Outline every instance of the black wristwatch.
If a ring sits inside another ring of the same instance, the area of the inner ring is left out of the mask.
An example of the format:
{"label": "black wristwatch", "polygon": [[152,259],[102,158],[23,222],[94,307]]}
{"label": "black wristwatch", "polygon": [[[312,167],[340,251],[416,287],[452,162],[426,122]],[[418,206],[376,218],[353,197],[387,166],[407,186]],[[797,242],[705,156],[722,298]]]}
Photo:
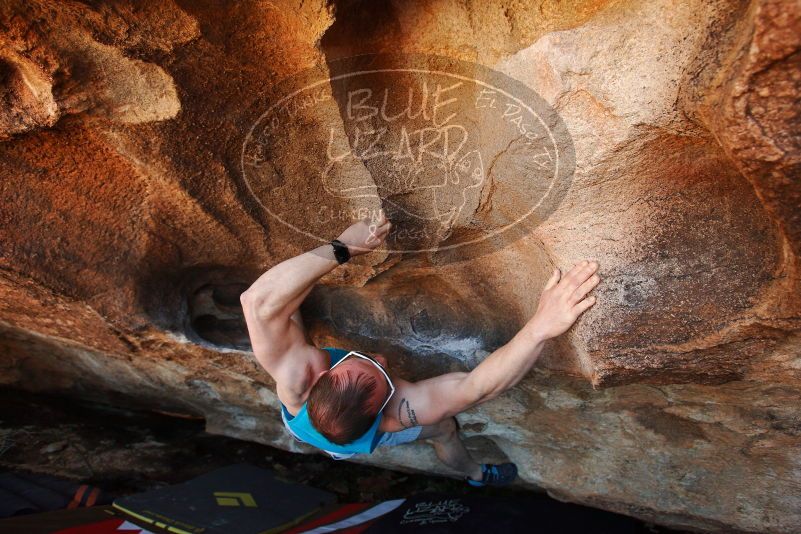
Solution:
{"label": "black wristwatch", "polygon": [[339,265],[346,263],[351,257],[348,247],[345,244],[338,240],[334,240],[330,243],[333,247],[334,255]]}

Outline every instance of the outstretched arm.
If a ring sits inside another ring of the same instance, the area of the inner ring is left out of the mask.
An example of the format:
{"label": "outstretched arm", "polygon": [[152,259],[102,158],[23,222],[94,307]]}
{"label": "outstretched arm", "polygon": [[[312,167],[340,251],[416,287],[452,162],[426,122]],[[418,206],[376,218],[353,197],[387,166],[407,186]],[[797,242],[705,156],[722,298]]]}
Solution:
{"label": "outstretched arm", "polygon": [[[298,342],[299,336],[289,334],[292,329],[291,317],[319,279],[338,265],[333,253],[333,247],[327,244],[277,264],[258,278],[240,297],[254,353],[262,365],[270,372],[277,359],[288,351],[290,345]],[[352,256],[366,253],[378,247],[384,240],[391,227],[382,210],[377,221],[362,220],[352,225],[337,238],[347,245]]]}
{"label": "outstretched arm", "polygon": [[586,296],[601,280],[595,273],[598,264],[585,261],[574,267],[562,280],[557,268],[547,283],[540,299],[537,311],[530,321],[506,344],[495,351],[469,373],[451,373],[414,383],[402,382],[384,412],[387,422],[381,425],[383,431],[395,431],[413,426],[433,424],[494,398],[517,384],[526,374],[538,359],[545,341],[566,332],[581,314],[595,303],[595,296]]}

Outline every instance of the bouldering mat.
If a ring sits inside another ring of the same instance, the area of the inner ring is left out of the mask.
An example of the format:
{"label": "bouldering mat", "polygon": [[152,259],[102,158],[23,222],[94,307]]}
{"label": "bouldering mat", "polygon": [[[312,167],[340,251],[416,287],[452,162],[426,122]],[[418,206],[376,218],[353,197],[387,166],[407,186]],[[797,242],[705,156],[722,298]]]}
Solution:
{"label": "bouldering mat", "polygon": [[65,508],[91,507],[97,504],[109,504],[111,499],[98,488],[61,478],[43,474],[18,472],[5,472],[0,474],[0,517],[10,517]]}
{"label": "bouldering mat", "polygon": [[639,534],[648,532],[643,524],[631,518],[600,510],[559,502],[544,496],[534,495],[523,495],[519,497],[491,497],[478,494],[454,496],[435,494],[420,494],[407,499],[403,504],[374,522],[365,532],[369,534],[414,533],[421,534],[475,532],[490,532],[507,534],[520,533],[585,532],[595,534]]}
{"label": "bouldering mat", "polygon": [[115,517],[113,518],[82,525],[72,527],[52,532],[52,534],[154,534],[154,533],[135,524],[127,520]]}
{"label": "bouldering mat", "polygon": [[[87,525],[104,522],[115,517],[110,504],[103,506],[95,506],[88,508],[78,508],[36,513],[0,520],[0,534],[48,534],[61,533],[62,530],[74,527],[82,528]],[[126,534],[136,534],[136,531],[131,531]]]}
{"label": "bouldering mat", "polygon": [[333,494],[309,487],[280,480],[271,472],[246,464],[237,464],[213,471],[184,483],[117,499],[112,503],[115,509],[134,518],[134,522],[140,524],[146,523],[178,534],[211,533],[230,534],[234,531],[238,534],[278,532],[296,524],[335,501]]}
{"label": "bouldering mat", "polygon": [[284,532],[284,534],[318,534],[335,532],[339,534],[357,534],[364,531],[379,518],[402,505],[405,499],[399,499],[374,503],[354,503],[333,507],[329,510],[325,510],[303,523]]}

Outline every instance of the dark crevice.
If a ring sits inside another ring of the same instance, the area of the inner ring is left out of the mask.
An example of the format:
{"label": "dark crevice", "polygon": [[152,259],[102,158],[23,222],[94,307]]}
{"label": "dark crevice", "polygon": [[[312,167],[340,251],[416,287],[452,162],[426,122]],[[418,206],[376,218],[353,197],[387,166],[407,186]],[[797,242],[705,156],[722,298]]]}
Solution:
{"label": "dark crevice", "polygon": [[227,266],[206,265],[198,266],[174,273],[160,272],[140,281],[140,297],[142,306],[150,320],[161,329],[185,336],[189,341],[218,350],[250,350],[251,346],[239,298],[257,276],[257,273]]}
{"label": "dark crevice", "polygon": [[247,284],[234,282],[220,285],[211,284],[203,285],[188,297],[189,325],[195,335],[216,346],[241,350],[250,350],[251,347],[242,309],[239,300],[240,294],[248,288]]}

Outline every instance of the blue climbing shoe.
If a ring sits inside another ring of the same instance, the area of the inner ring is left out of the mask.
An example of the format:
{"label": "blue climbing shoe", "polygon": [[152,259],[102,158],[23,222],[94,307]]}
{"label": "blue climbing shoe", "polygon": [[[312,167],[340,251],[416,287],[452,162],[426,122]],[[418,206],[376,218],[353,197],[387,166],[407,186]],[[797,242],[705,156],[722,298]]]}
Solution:
{"label": "blue climbing shoe", "polygon": [[478,481],[467,478],[468,484],[475,487],[492,486],[505,486],[510,484],[517,478],[517,466],[513,463],[505,463],[501,464],[481,464],[482,470],[482,480]]}

